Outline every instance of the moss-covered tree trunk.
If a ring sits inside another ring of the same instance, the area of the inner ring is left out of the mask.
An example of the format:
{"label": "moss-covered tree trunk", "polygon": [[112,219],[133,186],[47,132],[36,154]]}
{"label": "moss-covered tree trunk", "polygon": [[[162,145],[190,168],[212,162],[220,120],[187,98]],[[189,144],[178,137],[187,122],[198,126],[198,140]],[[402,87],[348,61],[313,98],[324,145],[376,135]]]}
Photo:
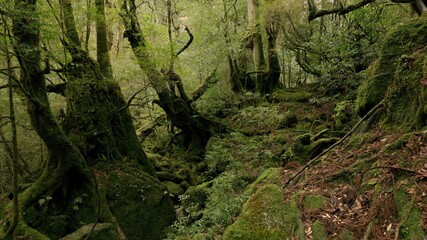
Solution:
{"label": "moss-covered tree trunk", "polygon": [[[20,219],[14,234],[17,238],[32,239],[48,239],[48,237],[33,228],[38,224],[37,220],[44,211],[48,211],[48,203],[42,205],[40,199],[48,201],[57,193],[64,193],[57,196],[55,200],[61,202],[65,198],[67,186],[73,186],[77,183],[81,183],[82,191],[95,199],[87,204],[95,207],[96,191],[96,185],[94,179],[87,166],[84,158],[77,149],[67,138],[58,122],[52,114],[45,88],[45,74],[40,64],[40,52],[39,44],[40,40],[39,27],[33,16],[36,6],[36,1],[17,0],[15,3],[16,13],[13,17],[13,36],[12,40],[15,44],[15,53],[21,67],[20,81],[21,89],[26,96],[28,113],[33,127],[47,147],[48,157],[41,176],[29,187],[20,193],[19,204]],[[1,221],[0,231],[8,226],[10,214],[6,211]],[[115,224],[114,218],[109,218],[107,213],[100,213],[100,218],[108,218]]]}
{"label": "moss-covered tree trunk", "polygon": [[276,42],[278,34],[278,23],[274,15],[270,16],[267,16],[265,20],[267,39],[267,61],[268,67],[265,85],[264,88],[264,92],[269,94],[273,92],[277,88],[280,86],[279,80],[281,72],[279,60],[278,55],[276,49]]}
{"label": "moss-covered tree trunk", "polygon": [[265,61],[263,48],[263,44],[260,25],[259,22],[259,4],[258,0],[248,0],[247,4],[248,10],[248,17],[250,33],[250,39],[251,43],[250,46],[252,53],[253,62],[255,74],[256,91],[259,93],[264,94],[265,88],[264,72],[266,67],[265,65]]}
{"label": "moss-covered tree trunk", "polygon": [[122,17],[124,21],[126,30],[124,35],[128,38],[133,51],[141,68],[147,76],[150,84],[156,92],[159,98],[156,102],[165,112],[172,124],[182,130],[182,143],[184,148],[188,151],[197,156],[203,155],[205,150],[206,145],[213,132],[225,130],[223,126],[203,116],[192,106],[191,101],[187,96],[183,88],[180,77],[172,70],[166,71],[162,74],[156,67],[146,48],[146,41],[137,18],[135,0],[124,0],[123,11]]}
{"label": "moss-covered tree trunk", "polygon": [[93,61],[82,47],[78,35],[74,21],[73,9],[70,0],[61,0],[60,5],[67,38],[67,47],[72,57],[72,61],[66,71],[68,81],[65,93],[67,104],[67,117],[64,123],[64,128],[69,138],[73,140],[88,160],[90,165],[99,161],[122,160],[136,161],[141,164],[145,171],[154,176],[155,172],[151,164],[147,158],[138,140],[129,110],[126,102],[117,83],[111,81],[111,66],[109,61],[103,1],[96,0],[97,10],[97,56],[98,62]]}
{"label": "moss-covered tree trunk", "polygon": [[[39,26],[34,15],[37,1],[16,0],[16,16],[13,20],[13,36],[11,40],[15,42],[15,52],[21,67],[21,76],[22,90],[27,98],[28,111],[33,127],[46,145],[48,152],[48,158],[40,177],[19,195],[19,205],[20,219],[14,235],[17,239],[59,239],[74,231],[79,232],[89,229],[87,224],[98,223],[111,229],[102,239],[158,239],[162,237],[162,230],[171,224],[175,217],[175,211],[164,186],[154,177],[155,173],[147,159],[136,137],[135,131],[125,102],[118,86],[102,77],[97,63],[90,59],[87,54],[74,44],[78,40],[77,31],[68,31],[74,27],[71,2],[67,0],[60,1],[64,25],[68,24],[66,44],[74,61],[65,68],[68,78],[66,93],[68,106],[67,119],[63,124],[67,131],[63,129],[51,112],[45,86],[45,71],[41,67],[40,60],[41,56]],[[0,237],[11,222],[11,210],[9,206],[1,217],[0,226]]]}

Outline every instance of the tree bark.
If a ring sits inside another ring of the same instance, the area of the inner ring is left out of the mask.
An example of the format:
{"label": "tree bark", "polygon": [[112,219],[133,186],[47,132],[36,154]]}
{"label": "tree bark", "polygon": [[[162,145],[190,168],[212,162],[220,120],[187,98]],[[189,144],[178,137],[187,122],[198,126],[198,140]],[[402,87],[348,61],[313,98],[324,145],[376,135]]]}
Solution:
{"label": "tree bark", "polygon": [[111,78],[113,76],[111,62],[110,64],[109,49],[110,49],[108,39],[108,31],[106,26],[105,8],[105,4],[104,0],[95,0],[95,3],[97,11],[96,20],[97,52],[97,60],[99,64],[101,71],[102,75],[107,78]]}
{"label": "tree bark", "polygon": [[269,21],[265,20],[266,27],[267,41],[267,58],[268,68],[265,86],[264,91],[267,94],[271,94],[275,88],[279,88],[280,84],[279,80],[281,72],[279,60],[278,55],[276,49],[276,42],[278,34],[278,28],[277,23],[273,16],[269,16],[272,20]]}

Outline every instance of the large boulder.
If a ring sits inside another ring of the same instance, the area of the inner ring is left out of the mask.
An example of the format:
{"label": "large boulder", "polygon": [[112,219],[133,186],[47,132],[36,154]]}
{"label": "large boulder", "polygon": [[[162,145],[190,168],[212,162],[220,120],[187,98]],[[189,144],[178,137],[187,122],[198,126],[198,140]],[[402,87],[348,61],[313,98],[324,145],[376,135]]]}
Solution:
{"label": "large boulder", "polygon": [[229,226],[226,230],[223,236],[223,240],[249,240],[253,239],[276,240],[281,240],[291,237],[297,226],[296,218],[297,214],[297,207],[293,200],[290,204],[284,204],[282,192],[280,187],[274,184],[266,184],[259,188],[256,192],[244,205],[241,214],[235,223]]}
{"label": "large boulder", "polygon": [[401,24],[385,38],[379,57],[370,67],[367,72],[367,77],[362,83],[358,90],[358,94],[356,104],[356,111],[361,117],[365,114],[385,97],[386,100],[386,122],[391,125],[400,126],[407,128],[421,128],[426,124],[425,120],[426,110],[426,95],[425,90],[427,83],[426,78],[427,74],[426,69],[427,20],[420,18]]}
{"label": "large boulder", "polygon": [[154,177],[136,168],[129,167],[114,171],[110,171],[108,178],[108,183],[107,200],[110,206],[111,211],[117,220],[127,239],[136,239],[152,240],[163,239],[164,235],[163,230],[172,224],[176,217],[174,207],[170,198],[170,194],[166,187]]}

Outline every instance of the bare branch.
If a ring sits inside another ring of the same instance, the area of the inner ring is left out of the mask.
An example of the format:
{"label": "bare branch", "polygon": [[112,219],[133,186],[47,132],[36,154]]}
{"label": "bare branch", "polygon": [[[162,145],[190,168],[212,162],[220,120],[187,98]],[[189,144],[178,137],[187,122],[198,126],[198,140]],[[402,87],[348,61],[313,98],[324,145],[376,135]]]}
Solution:
{"label": "bare branch", "polygon": [[186,44],[176,53],[176,57],[178,57],[178,55],[185,51],[191,44],[194,38],[194,37],[187,26],[184,26],[184,28],[187,32],[190,38]]}
{"label": "bare branch", "polygon": [[[362,0],[362,1],[352,5],[350,5],[346,7],[339,7],[331,9],[325,10],[317,10],[312,2],[312,1],[309,0],[309,21],[311,21],[317,18],[327,15],[335,14],[344,15],[350,12],[358,9],[373,2],[375,2],[375,0]],[[408,0],[401,0],[403,1],[410,1]],[[399,1],[401,1],[400,0],[396,0]]]}

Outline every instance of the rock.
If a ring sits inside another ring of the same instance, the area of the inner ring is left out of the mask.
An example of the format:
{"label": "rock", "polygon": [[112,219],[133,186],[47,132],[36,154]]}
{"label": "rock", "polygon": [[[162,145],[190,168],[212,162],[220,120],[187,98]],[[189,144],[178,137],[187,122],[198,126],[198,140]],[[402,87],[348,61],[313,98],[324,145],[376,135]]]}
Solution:
{"label": "rock", "polygon": [[[226,230],[223,236],[222,240],[250,240],[254,239],[273,240],[281,240],[289,238],[293,235],[294,228],[296,228],[296,223],[292,219],[287,217],[287,213],[291,212],[287,207],[283,201],[282,190],[277,185],[271,184],[266,184],[257,190],[255,194],[244,204],[241,214],[235,223],[229,226]],[[294,216],[293,212],[290,216]]]}
{"label": "rock", "polygon": [[165,185],[171,195],[172,194],[174,196],[178,196],[184,193],[184,190],[180,185],[170,181],[166,181],[162,183]]}
{"label": "rock", "polygon": [[108,183],[109,187],[107,193],[107,199],[112,213],[116,218],[128,240],[132,239],[157,240],[163,237],[163,230],[172,224],[176,217],[175,210],[166,187],[154,177],[136,168],[129,167],[109,172]]}

